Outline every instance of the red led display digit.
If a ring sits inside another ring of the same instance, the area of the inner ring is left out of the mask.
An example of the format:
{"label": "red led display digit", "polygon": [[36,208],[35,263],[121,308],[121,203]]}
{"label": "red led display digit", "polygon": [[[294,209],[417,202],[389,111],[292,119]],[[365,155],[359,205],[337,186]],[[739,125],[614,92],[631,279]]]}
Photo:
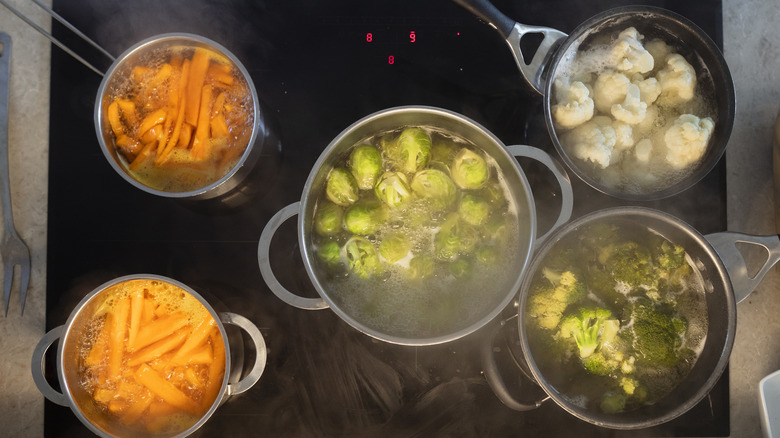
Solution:
{"label": "red led display digit", "polygon": [[416,36],[415,31],[410,31],[409,36],[410,42],[413,43],[416,41]]}
{"label": "red led display digit", "polygon": [[394,57],[395,56],[392,55],[388,56],[388,64],[394,64]]}
{"label": "red led display digit", "polygon": [[372,42],[373,40],[373,34],[369,32],[369,33],[366,34],[366,42]]}

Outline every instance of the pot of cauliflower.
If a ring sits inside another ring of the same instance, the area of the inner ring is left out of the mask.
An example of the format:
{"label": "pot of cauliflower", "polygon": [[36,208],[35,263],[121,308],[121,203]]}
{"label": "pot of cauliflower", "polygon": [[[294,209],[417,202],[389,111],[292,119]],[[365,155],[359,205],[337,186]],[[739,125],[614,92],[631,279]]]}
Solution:
{"label": "pot of cauliflower", "polygon": [[654,200],[672,196],[694,185],[712,169],[725,151],[735,115],[735,92],[730,73],[719,49],[697,26],[678,14],[658,8],[633,6],[609,10],[592,18],[581,25],[570,35],[551,58],[543,91],[545,118],[554,145],[570,169],[592,187],[611,196],[631,200]]}

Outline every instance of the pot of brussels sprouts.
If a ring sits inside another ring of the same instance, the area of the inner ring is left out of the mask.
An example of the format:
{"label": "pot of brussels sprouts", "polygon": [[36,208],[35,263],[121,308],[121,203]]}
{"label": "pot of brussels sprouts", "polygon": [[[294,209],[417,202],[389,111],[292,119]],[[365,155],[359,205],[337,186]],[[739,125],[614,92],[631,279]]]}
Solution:
{"label": "pot of brussels sprouts", "polygon": [[[721,376],[729,360],[736,329],[736,304],[748,295],[780,258],[780,239],[776,236],[755,236],[726,232],[703,236],[683,221],[666,213],[643,207],[618,207],[593,212],[560,227],[538,249],[521,286],[516,318],[526,375],[538,385],[561,407],[578,418],[599,426],[616,429],[637,429],[660,425],[687,412],[707,395]],[[484,345],[482,356],[487,381],[502,402],[514,410],[532,410],[545,400],[529,404],[520,402],[504,383],[495,360],[492,342]],[[754,276],[750,275],[736,241],[766,249],[767,258]],[[497,333],[503,324],[496,324],[494,338]]]}
{"label": "pot of brussels sprouts", "polygon": [[[561,188],[562,207],[552,230],[569,220],[573,204],[572,188],[564,169],[544,151],[528,146],[506,146],[494,135],[474,121],[448,110],[423,106],[405,106],[383,110],[367,116],[348,127],[326,147],[308,176],[301,200],[282,209],[265,225],[257,248],[261,273],[270,290],[286,303],[302,309],[313,310],[329,308],[350,325],[368,335],[387,342],[405,345],[432,345],[454,340],[476,331],[500,313],[514,298],[535,245],[551,232],[537,238],[537,218],[531,188],[515,157],[528,157],[539,161],[553,173]],[[270,242],[280,225],[297,214],[297,234],[305,269],[319,297],[304,298],[286,289],[275,276],[270,263]]]}
{"label": "pot of brussels sprouts", "polygon": [[[595,189],[608,195],[629,200],[653,200],[672,196],[696,184],[715,166],[724,152],[732,129],[736,109],[734,85],[727,65],[718,47],[698,26],[674,12],[650,6],[629,6],[610,9],[594,16],[579,25],[569,35],[554,29],[517,23],[499,11],[488,0],[454,0],[493,26],[506,40],[524,77],[543,97],[544,117],[552,140],[564,163],[583,181]],[[520,39],[529,34],[542,34],[544,38],[529,63],[520,48]]]}

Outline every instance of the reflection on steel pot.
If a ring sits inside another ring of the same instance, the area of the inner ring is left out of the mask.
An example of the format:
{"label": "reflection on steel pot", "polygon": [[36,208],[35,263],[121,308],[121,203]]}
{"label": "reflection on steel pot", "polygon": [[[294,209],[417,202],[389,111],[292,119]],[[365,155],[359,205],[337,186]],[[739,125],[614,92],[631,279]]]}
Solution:
{"label": "reflection on steel pot", "polygon": [[[780,239],[776,236],[761,237],[725,232],[703,236],[683,221],[663,212],[641,207],[619,207],[598,211],[574,220],[555,231],[538,250],[521,285],[517,317],[523,355],[534,381],[560,406],[574,416],[599,426],[617,429],[637,429],[658,425],[682,415],[702,400],[717,382],[727,365],[734,341],[736,326],[736,303],[750,293],[767,272],[780,258]],[[565,247],[581,236],[583,231],[610,224],[617,224],[634,230],[633,235],[651,235],[660,237],[684,248],[695,275],[700,275],[702,290],[693,294],[705,301],[706,336],[698,349],[698,356],[685,377],[664,396],[650,405],[638,405],[635,409],[609,413],[585,404],[559,384],[558,367],[553,371],[544,365],[543,355],[533,347],[537,341],[531,337],[540,321],[528,315],[534,278],[561,247]],[[515,410],[527,410],[537,408],[541,403],[523,404],[515,399],[504,384],[495,362],[491,345],[487,344],[483,349],[483,362],[488,383],[504,404]],[[768,256],[754,277],[749,277],[744,260],[735,246],[737,242],[755,245],[768,250]]]}
{"label": "reflection on steel pot", "polygon": [[[537,218],[530,186],[515,157],[529,157],[542,163],[555,175],[561,187],[562,209],[552,230],[566,222],[571,215],[573,200],[570,183],[561,166],[541,150],[527,146],[504,146],[498,138],[473,121],[449,110],[420,106],[390,108],[365,117],[344,130],[324,150],[307,179],[301,200],[280,210],[264,228],[259,242],[258,257],[262,276],[274,294],[290,305],[309,310],[329,308],[353,327],[377,339],[404,345],[429,345],[455,340],[480,328],[497,315],[514,297],[537,240]],[[320,298],[304,298],[289,291],[276,279],[270,264],[270,242],[281,223],[298,214],[298,239],[307,273]],[[386,173],[375,181],[376,190],[358,188],[343,169],[354,146],[370,143],[382,150]],[[473,195],[490,192],[500,198],[498,210],[491,210],[490,217],[500,219],[499,237],[486,237],[488,226],[475,225],[486,219],[480,207],[488,205]],[[319,205],[349,204],[358,200],[355,209],[346,208],[345,216],[333,215],[335,227],[314,221]],[[464,244],[480,245],[490,241],[503,245],[491,266]],[[334,246],[330,260],[345,270],[329,269],[329,264],[320,260],[325,246]],[[330,174],[338,176],[345,189],[337,199]],[[392,218],[378,229],[365,224],[379,216]],[[465,168],[480,169],[464,178],[455,175]],[[391,235],[392,249],[378,242]],[[362,254],[366,256],[361,266],[352,262]],[[327,183],[330,189],[331,202],[323,194]],[[489,271],[494,273],[487,282],[484,278]],[[395,186],[398,197],[388,193]],[[321,235],[332,231],[335,237]],[[459,242],[455,249],[448,243]]]}
{"label": "reflection on steel pot", "polygon": [[243,182],[267,148],[278,149],[278,141],[269,120],[270,113],[265,108],[246,69],[234,55],[217,43],[197,35],[174,33],[156,36],[137,43],[116,59],[106,73],[98,90],[94,112],[94,122],[101,149],[110,164],[119,175],[135,187],[157,196],[190,200],[212,199],[230,192]]}
{"label": "reflection on steel pot", "polygon": [[[734,86],[727,64],[715,43],[696,25],[678,14],[656,7],[630,6],[608,10],[585,21],[569,35],[551,28],[522,25],[505,16],[486,0],[454,0],[494,26],[507,42],[523,75],[533,87],[543,95],[545,119],[553,143],[567,166],[588,185],[608,195],[628,200],[649,200],[669,197],[694,185],[714,167],[724,152],[733,126],[736,103]],[[526,34],[542,33],[545,38],[528,64],[520,48],[520,41]],[[694,119],[677,117],[692,114],[698,118],[684,128],[696,128],[697,136],[705,139],[694,141],[689,134],[685,142],[673,141],[675,129]],[[626,59],[630,58],[636,63],[605,68],[608,58],[619,45]],[[683,78],[693,95],[685,97],[686,102],[676,102],[668,96],[682,84]],[[707,147],[701,155],[690,153],[699,149],[698,142]],[[558,106],[565,106],[565,117],[555,114]],[[649,58],[644,66],[636,59],[640,54]],[[587,62],[575,61],[577,57],[587,52]],[[618,35],[633,28],[638,34]],[[641,92],[630,92],[632,86]],[[612,104],[621,106],[617,111]]]}
{"label": "reflection on steel pot", "polygon": [[[39,342],[34,351],[31,364],[34,383],[47,399],[59,405],[69,407],[84,425],[99,436],[187,436],[201,427],[228,397],[247,391],[259,380],[266,364],[266,348],[262,334],[252,322],[242,316],[226,312],[218,313],[194,290],[172,279],[156,275],[140,274],[121,277],[103,284],[84,297],[70,315],[66,323],[49,331]],[[236,326],[248,334],[256,350],[255,362],[247,375],[237,383],[230,383],[231,349],[225,329],[225,324]],[[58,340],[56,367],[61,393],[48,384],[43,371],[46,351]]]}

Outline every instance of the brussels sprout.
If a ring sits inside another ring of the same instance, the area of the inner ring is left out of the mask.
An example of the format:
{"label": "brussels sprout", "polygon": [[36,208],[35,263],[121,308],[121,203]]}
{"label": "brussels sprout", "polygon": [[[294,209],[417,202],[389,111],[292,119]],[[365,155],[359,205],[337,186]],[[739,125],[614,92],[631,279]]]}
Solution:
{"label": "brussels sprout", "polygon": [[326,193],[328,198],[333,202],[338,205],[346,207],[357,201],[359,197],[359,191],[356,180],[348,170],[343,168],[334,168],[331,172],[328,177],[326,185]]}
{"label": "brussels sprout", "polygon": [[459,252],[462,254],[468,254],[472,253],[481,239],[480,231],[474,226],[463,222],[459,222],[456,228],[456,232],[459,240]]}
{"label": "brussels sprout", "polygon": [[462,197],[458,209],[461,219],[467,223],[474,225],[481,225],[487,222],[490,210],[488,202],[478,196],[467,194]]}
{"label": "brussels sprout", "polygon": [[484,199],[495,209],[505,207],[507,202],[504,191],[500,184],[496,182],[488,182],[485,186],[480,192],[480,196]]}
{"label": "brussels sprout", "polygon": [[449,268],[450,273],[456,278],[461,279],[469,277],[473,273],[474,267],[474,263],[472,259],[463,257],[457,259],[450,263]]}
{"label": "brussels sprout", "polygon": [[479,153],[475,152],[468,148],[463,148],[458,153],[453,160],[451,172],[453,181],[461,188],[469,190],[481,188],[488,179],[489,175],[488,165],[485,160]]}
{"label": "brussels sprout", "polygon": [[431,139],[427,132],[419,128],[406,128],[401,133],[394,143],[388,143],[386,153],[399,169],[407,173],[414,173],[421,169],[425,168],[430,160],[431,154]]}
{"label": "brussels sprout", "polygon": [[506,218],[501,215],[495,215],[489,219],[487,223],[483,228],[485,234],[488,239],[494,242],[505,242],[509,237],[509,230]]}
{"label": "brussels sprout", "polygon": [[379,249],[381,256],[391,264],[396,262],[407,256],[411,248],[410,242],[403,236],[399,234],[393,234],[384,238],[379,245]]}
{"label": "brussels sprout", "polygon": [[386,221],[386,215],[383,205],[378,201],[373,199],[358,202],[349,207],[344,214],[344,225],[346,230],[354,234],[368,235],[377,231]]}
{"label": "brussels sprout", "polygon": [[376,197],[389,206],[395,208],[405,203],[412,196],[412,192],[409,186],[407,176],[400,172],[387,172],[382,175],[376,184],[375,191]]}
{"label": "brussels sprout", "polygon": [[320,260],[330,267],[338,265],[341,261],[341,249],[339,245],[336,241],[330,240],[319,246],[317,253]]}
{"label": "brussels sprout", "polygon": [[435,260],[430,255],[424,254],[413,257],[409,264],[409,274],[411,278],[418,279],[422,279],[430,277],[435,273]]}
{"label": "brussels sprout", "polygon": [[485,245],[477,248],[475,252],[475,255],[478,262],[487,265],[493,265],[498,261],[499,257],[499,253],[495,246],[489,245]]}
{"label": "brussels sprout", "polygon": [[349,268],[354,274],[361,278],[367,279],[381,272],[381,266],[378,253],[372,243],[368,240],[362,237],[355,236],[349,239],[345,245],[344,249]]}
{"label": "brussels sprout", "polygon": [[414,193],[421,197],[425,198],[433,203],[435,208],[446,208],[456,200],[457,190],[452,180],[445,172],[433,168],[429,168],[416,173],[411,183],[411,187]]}
{"label": "brussels sprout", "polygon": [[456,259],[461,249],[461,242],[459,234],[458,217],[456,213],[451,213],[442,225],[434,237],[434,250],[436,258],[447,261]]}
{"label": "brussels sprout", "polygon": [[341,207],[331,202],[323,200],[317,208],[314,218],[314,226],[317,233],[323,236],[329,236],[337,233],[341,230],[343,215],[343,211]]}
{"label": "brussels sprout", "polygon": [[348,166],[357,183],[358,187],[362,190],[369,190],[373,188],[379,175],[382,170],[382,158],[380,152],[373,146],[366,144],[355,147],[349,157]]}

